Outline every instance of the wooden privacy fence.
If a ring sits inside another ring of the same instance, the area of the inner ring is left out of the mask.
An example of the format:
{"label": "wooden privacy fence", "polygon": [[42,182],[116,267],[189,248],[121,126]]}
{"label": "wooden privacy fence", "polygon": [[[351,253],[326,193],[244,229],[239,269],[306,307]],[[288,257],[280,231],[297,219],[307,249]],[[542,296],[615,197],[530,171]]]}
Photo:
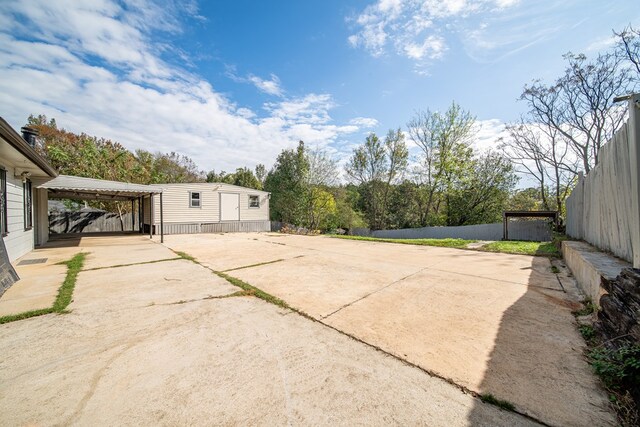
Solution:
{"label": "wooden privacy fence", "polygon": [[[51,234],[74,233],[105,232],[116,232],[138,230],[138,214],[133,219],[131,213],[123,214],[122,221],[117,213],[98,211],[83,211],[79,212],[57,212],[49,215],[49,231]],[[135,221],[134,225],[131,221]]]}
{"label": "wooden privacy fence", "polygon": [[635,268],[640,268],[640,172],[638,168],[640,161],[640,95],[635,94],[629,100],[629,119],[607,144],[599,150],[598,165],[585,176],[580,175],[578,183],[566,201],[566,232],[571,237],[581,239],[632,263]]}

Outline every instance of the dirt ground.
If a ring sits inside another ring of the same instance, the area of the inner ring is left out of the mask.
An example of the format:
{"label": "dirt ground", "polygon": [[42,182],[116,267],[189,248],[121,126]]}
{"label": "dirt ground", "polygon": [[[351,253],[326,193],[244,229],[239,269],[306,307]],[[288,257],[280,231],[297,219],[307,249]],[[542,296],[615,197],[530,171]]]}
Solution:
{"label": "dirt ground", "polygon": [[[165,247],[140,236],[83,239],[72,244],[89,254],[84,270],[79,274],[70,314],[46,316],[0,325],[0,412],[0,425],[187,425],[307,425],[312,424],[469,426],[536,425],[531,419],[485,404],[462,389],[491,394],[514,403],[518,410],[551,425],[614,425],[605,397],[581,356],[582,344],[570,313],[577,297],[568,276],[559,282],[546,259],[458,250],[270,234],[165,236]],[[250,296],[236,296],[239,289],[212,273],[208,268],[239,278],[280,298],[316,321]],[[203,265],[176,258],[170,248],[194,255]],[[152,261],[160,262],[123,266],[117,265]]]}

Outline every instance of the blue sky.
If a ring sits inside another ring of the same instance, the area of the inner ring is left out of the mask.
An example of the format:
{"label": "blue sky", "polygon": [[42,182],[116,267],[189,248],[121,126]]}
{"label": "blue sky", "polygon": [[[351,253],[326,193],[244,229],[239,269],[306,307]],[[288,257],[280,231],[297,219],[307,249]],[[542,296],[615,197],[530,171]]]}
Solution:
{"label": "blue sky", "polygon": [[31,113],[55,117],[62,127],[115,139],[131,149],[175,151],[192,157],[202,169],[229,170],[262,162],[271,167],[278,153],[301,139],[313,147],[325,149],[343,161],[369,131],[385,134],[389,128],[403,127],[417,109],[443,110],[454,100],[478,117],[477,145],[483,148],[493,147],[506,122],[516,120],[526,107],[517,101],[524,84],[536,78],[552,81],[563,71],[562,54],[571,51],[592,55],[612,45],[612,29],[620,29],[629,24],[640,25],[640,11],[636,1],[548,0],[510,0],[250,1],[246,0],[201,2],[135,1],[22,0],[0,2],[0,114],[18,129]]}

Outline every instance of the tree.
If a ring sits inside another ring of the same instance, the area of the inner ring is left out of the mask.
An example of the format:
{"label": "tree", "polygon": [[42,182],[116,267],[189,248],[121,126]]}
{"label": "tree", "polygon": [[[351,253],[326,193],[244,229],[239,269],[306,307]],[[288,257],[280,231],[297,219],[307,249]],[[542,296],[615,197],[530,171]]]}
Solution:
{"label": "tree", "polygon": [[410,138],[422,151],[421,166],[416,172],[417,179],[426,192],[425,212],[423,225],[438,225],[441,207],[446,203],[446,197],[453,183],[464,173],[471,160],[473,151],[469,146],[476,118],[453,101],[445,113],[435,112],[428,110],[426,112],[418,111],[407,125],[407,132]]}
{"label": "tree", "polygon": [[[182,183],[205,182],[205,173],[199,169],[194,161],[188,157],[175,152],[172,152],[167,154],[157,153],[151,155],[151,183],[155,184],[166,183]],[[144,154],[144,150],[138,150],[137,153],[140,157],[142,153],[145,157],[149,154]]]}
{"label": "tree", "polygon": [[229,174],[228,174],[224,171],[219,171],[221,172],[217,174],[215,170],[210,170],[206,175],[206,179],[205,177],[206,182],[211,183],[229,183],[228,180]]}
{"label": "tree", "polygon": [[304,143],[300,141],[296,149],[283,150],[277,158],[273,168],[267,175],[265,181],[265,190],[271,192],[270,210],[273,219],[293,224],[302,224],[305,220],[305,209],[307,205],[307,178],[309,171],[309,162],[306,155]]}
{"label": "tree", "polygon": [[260,183],[262,189],[264,186],[264,184],[267,173],[265,166],[262,164],[257,164],[255,168],[255,175],[257,179]]}
{"label": "tree", "polygon": [[623,122],[625,109],[613,105],[613,98],[630,90],[632,83],[629,67],[624,66],[619,56],[611,53],[600,54],[592,61],[587,60],[586,56],[569,53],[564,56],[568,63],[565,73],[553,84],[548,86],[538,81],[526,86],[520,98],[528,104],[531,121],[539,123],[548,128],[553,129],[564,139],[574,154],[580,160],[582,169],[587,173],[598,163],[599,150],[613,135]]}
{"label": "tree", "polygon": [[367,223],[365,222],[361,213],[354,208],[360,205],[359,204],[360,195],[356,186],[352,185],[348,185],[331,188],[336,204],[336,209],[335,213],[331,219],[331,228],[339,228],[348,230],[353,228],[362,227],[366,227]]}
{"label": "tree", "polygon": [[636,81],[640,80],[640,30],[636,29],[630,25],[618,33],[614,32],[613,34],[619,38],[616,48],[616,55],[624,61],[628,61],[632,67],[635,78]]}
{"label": "tree", "polygon": [[325,231],[329,226],[329,220],[337,213],[336,203],[332,194],[320,187],[314,186],[309,189],[307,216],[305,226],[312,230],[324,229]]}
{"label": "tree", "polygon": [[372,229],[382,229],[386,224],[387,208],[389,191],[392,183],[399,179],[405,171],[408,163],[408,152],[403,134],[399,129],[395,131],[391,130],[383,143],[374,132],[367,136],[364,144],[354,149],[353,153],[346,167],[346,172],[351,181],[357,183],[360,187],[368,222]]}
{"label": "tree", "polygon": [[[562,207],[580,167],[575,157],[570,155],[569,145],[566,140],[554,127],[550,127],[540,123],[527,122],[523,119],[518,123],[507,125],[508,137],[502,141],[500,147],[504,154],[524,173],[528,175],[538,182],[540,196],[543,209],[551,210],[553,206]],[[555,202],[548,201],[549,195],[553,195]]]}
{"label": "tree", "polygon": [[500,153],[490,152],[472,160],[471,174],[466,175],[449,195],[447,205],[447,226],[454,226],[496,222],[500,221],[511,191],[517,182],[511,161]]}
{"label": "tree", "polygon": [[[203,173],[199,171],[197,165],[188,157],[175,153],[164,154],[138,150],[133,153],[117,142],[81,133],[77,134],[58,128],[55,118],[48,120],[45,115],[31,115],[28,119],[28,125],[37,129],[39,133],[39,140],[36,148],[59,173],[84,177],[144,184],[150,184],[172,182],[199,182],[203,180]],[[122,226],[124,227],[123,214],[131,211],[129,202],[103,202],[93,201],[89,203],[94,207],[119,213]]]}
{"label": "tree", "polygon": [[234,185],[260,190],[262,189],[262,185],[258,179],[257,179],[252,170],[246,167],[241,168],[237,168],[235,172],[231,176],[230,183]]}
{"label": "tree", "polygon": [[542,210],[549,210],[549,206],[543,203],[541,191],[539,187],[530,187],[528,188],[514,191],[509,199],[508,206],[508,210],[519,210],[523,211]]}

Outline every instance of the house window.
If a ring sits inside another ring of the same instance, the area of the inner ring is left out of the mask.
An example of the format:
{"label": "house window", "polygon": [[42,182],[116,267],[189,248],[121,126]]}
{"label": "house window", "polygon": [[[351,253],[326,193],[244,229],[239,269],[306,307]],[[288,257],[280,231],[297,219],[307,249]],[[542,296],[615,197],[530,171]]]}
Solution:
{"label": "house window", "polygon": [[7,193],[6,170],[1,168],[0,168],[0,235],[4,236],[8,233],[7,210]]}
{"label": "house window", "polygon": [[201,206],[201,192],[190,192],[190,207],[195,208],[200,208]]}
{"label": "house window", "polygon": [[260,208],[260,203],[259,196],[255,195],[249,195],[249,208]]}
{"label": "house window", "polygon": [[32,193],[32,184],[30,180],[26,180],[23,184],[24,213],[24,218],[25,230],[31,229],[33,225],[32,215],[33,207],[32,209],[33,204]]}

